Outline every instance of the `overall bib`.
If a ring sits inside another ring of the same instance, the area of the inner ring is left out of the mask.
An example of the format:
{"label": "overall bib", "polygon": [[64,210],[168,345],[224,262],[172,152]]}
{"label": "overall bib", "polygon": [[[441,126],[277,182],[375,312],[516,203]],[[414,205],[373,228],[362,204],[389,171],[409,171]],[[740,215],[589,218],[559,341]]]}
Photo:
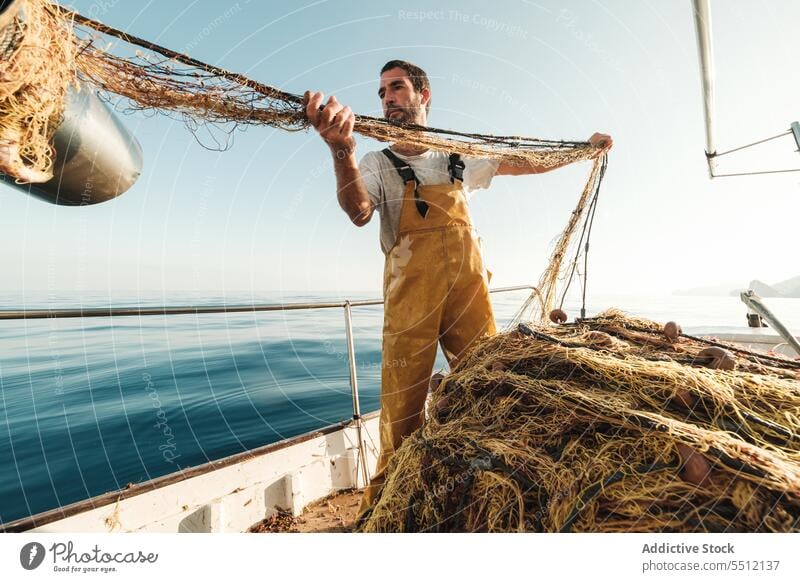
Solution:
{"label": "overall bib", "polygon": [[404,438],[423,425],[424,407],[439,341],[452,369],[477,339],[497,332],[488,290],[489,275],[483,265],[479,240],[473,229],[462,183],[464,164],[456,153],[451,155],[449,164],[450,182],[436,185],[420,185],[411,168],[387,148],[383,153],[393,162],[405,183],[405,188],[397,240],[385,260],[383,285],[384,295],[384,312],[380,430],[380,453],[375,474],[365,492],[360,512],[371,506],[385,479],[386,466]]}

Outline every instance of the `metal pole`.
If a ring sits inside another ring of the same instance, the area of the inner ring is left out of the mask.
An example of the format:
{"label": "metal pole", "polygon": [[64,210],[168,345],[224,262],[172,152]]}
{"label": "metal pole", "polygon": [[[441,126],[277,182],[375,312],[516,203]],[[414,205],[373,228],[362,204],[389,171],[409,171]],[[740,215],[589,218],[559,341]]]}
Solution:
{"label": "metal pole", "polygon": [[362,436],[362,419],[360,413],[360,409],[357,380],[357,370],[352,328],[352,322],[351,303],[348,299],[344,305],[346,332],[346,338],[348,355],[353,411],[353,419],[357,434],[359,455],[361,460],[362,473],[365,487],[369,484],[366,453]]}
{"label": "metal pole", "polygon": [[[188,315],[218,314],[225,313],[246,313],[316,309],[344,308],[347,303],[352,307],[375,306],[384,304],[382,299],[349,301],[269,304],[247,304],[208,306],[186,305],[182,306],[120,307],[14,310],[0,310],[0,320],[49,319],[110,317]],[[535,288],[531,284],[491,289],[489,293],[496,293]]]}
{"label": "metal pole", "polygon": [[748,290],[740,293],[741,300],[754,312],[760,315],[787,343],[799,356],[800,354],[800,343],[775,315],[771,311],[763,302],[761,298],[752,290]]}
{"label": "metal pole", "polygon": [[[78,308],[64,309],[16,310],[0,310],[0,320],[42,319],[53,318],[123,317],[128,316],[142,316],[193,315],[229,313],[242,313],[315,309],[340,308],[344,306],[344,302],[319,302],[315,303],[295,303],[258,305],[186,306],[131,307]],[[381,300],[352,302],[356,306],[377,305],[382,304]]]}
{"label": "metal pole", "polygon": [[796,121],[791,124],[790,128],[793,136],[798,147],[798,152],[800,152],[800,123]]}
{"label": "metal pole", "polygon": [[693,4],[697,39],[700,62],[704,107],[706,142],[706,154],[710,178],[714,177],[716,149],[715,145],[713,121],[714,117],[714,69],[710,14],[710,0],[694,0]]}

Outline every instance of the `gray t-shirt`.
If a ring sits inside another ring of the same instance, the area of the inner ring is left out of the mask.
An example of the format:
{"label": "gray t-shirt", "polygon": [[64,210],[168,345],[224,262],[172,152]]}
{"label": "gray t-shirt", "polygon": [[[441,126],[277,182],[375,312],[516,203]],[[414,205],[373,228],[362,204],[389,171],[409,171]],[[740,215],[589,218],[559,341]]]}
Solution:
{"label": "gray t-shirt", "polygon": [[[394,245],[397,238],[404,191],[404,183],[391,161],[380,151],[373,151],[365,154],[358,165],[373,205],[380,214],[380,242],[384,254],[388,253]],[[409,164],[422,185],[431,185],[449,183],[450,176],[448,170],[449,154],[439,151],[428,150],[422,154],[411,156],[395,154]],[[477,189],[488,188],[499,164],[499,160],[486,158],[462,157],[465,164],[463,185],[468,201],[472,192]]]}

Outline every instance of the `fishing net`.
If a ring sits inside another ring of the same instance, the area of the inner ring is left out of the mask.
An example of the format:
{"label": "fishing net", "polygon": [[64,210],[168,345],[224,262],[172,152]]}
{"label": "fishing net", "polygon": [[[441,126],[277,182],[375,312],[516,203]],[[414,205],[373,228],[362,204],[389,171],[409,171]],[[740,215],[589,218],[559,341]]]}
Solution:
{"label": "fishing net", "polygon": [[52,138],[62,119],[64,98],[74,78],[75,45],[70,27],[63,21],[55,19],[42,3],[31,0],[23,0],[15,6],[19,11],[3,13],[0,17],[0,171],[13,177],[19,182],[45,182],[52,178],[52,166],[55,153],[52,144]]}
{"label": "fishing net", "polygon": [[787,532],[800,530],[800,362],[759,354],[681,334],[672,322],[665,327],[609,309],[597,317],[559,325],[525,325],[485,340],[432,392],[425,426],[405,440],[391,462],[385,483],[370,514],[362,520],[360,531],[593,532]]}
{"label": "fishing net", "polygon": [[[16,0],[21,9],[12,26],[18,30],[22,40],[17,46],[14,60],[3,63],[3,77],[22,87],[12,86],[0,102],[0,117],[6,118],[12,110],[32,116],[35,108],[51,122],[45,130],[31,132],[16,140],[32,150],[50,153],[53,123],[62,112],[66,87],[76,79],[85,81],[110,99],[120,96],[125,102],[115,102],[120,109],[155,111],[180,118],[194,131],[203,126],[212,126],[228,133],[241,126],[263,125],[290,131],[304,130],[309,127],[303,97],[277,89],[118,30],[44,0]],[[357,115],[354,132],[379,140],[409,144],[466,155],[499,158],[514,164],[535,164],[548,167],[595,157],[598,150],[585,142],[549,140],[519,136],[499,136],[461,132],[397,123],[384,119]],[[40,154],[29,161],[40,171],[48,167],[49,157]],[[18,103],[18,91],[35,94],[38,101]],[[15,137],[12,129],[0,134],[0,144]],[[42,70],[40,77],[31,77],[31,72]],[[24,177],[5,169],[21,181]]]}

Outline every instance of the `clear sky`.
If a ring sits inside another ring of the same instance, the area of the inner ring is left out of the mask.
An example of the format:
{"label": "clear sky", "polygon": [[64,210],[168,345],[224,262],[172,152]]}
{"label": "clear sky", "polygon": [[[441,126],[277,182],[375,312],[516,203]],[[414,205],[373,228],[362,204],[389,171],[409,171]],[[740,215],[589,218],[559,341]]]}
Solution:
{"label": "clear sky", "polygon": [[[426,69],[432,81],[431,125],[462,130],[582,140],[598,130],[615,138],[595,226],[591,256],[591,289],[598,292],[651,293],[721,283],[744,285],[753,277],[773,282],[800,274],[796,251],[800,200],[800,173],[709,181],[706,170],[698,61],[690,0],[476,1],[405,2],[365,1],[126,2],[111,0],[74,0],[75,9],[130,32],[295,93],[310,89],[333,93],[358,113],[381,115],[376,83],[382,63],[394,58],[409,59]],[[344,293],[358,289],[379,296],[382,272],[377,220],[359,230],[337,206],[330,155],[317,135],[252,127],[236,134],[232,150],[221,153],[204,150],[179,121],[138,113],[122,118],[144,146],[144,173],[133,188],[115,201],[93,207],[72,208],[52,206],[5,187],[0,188],[0,291],[147,291],[272,292]],[[800,4],[795,0],[717,0],[712,3],[717,71],[718,148],[725,149],[782,132],[800,116],[800,46],[796,41]],[[590,167],[585,163],[539,176],[497,178],[490,190],[477,192],[471,206],[496,286],[534,282],[545,265],[550,243],[565,224]],[[796,146],[788,136],[750,154],[729,157],[719,170],[800,167]],[[384,146],[374,141],[359,140],[359,154]]]}

